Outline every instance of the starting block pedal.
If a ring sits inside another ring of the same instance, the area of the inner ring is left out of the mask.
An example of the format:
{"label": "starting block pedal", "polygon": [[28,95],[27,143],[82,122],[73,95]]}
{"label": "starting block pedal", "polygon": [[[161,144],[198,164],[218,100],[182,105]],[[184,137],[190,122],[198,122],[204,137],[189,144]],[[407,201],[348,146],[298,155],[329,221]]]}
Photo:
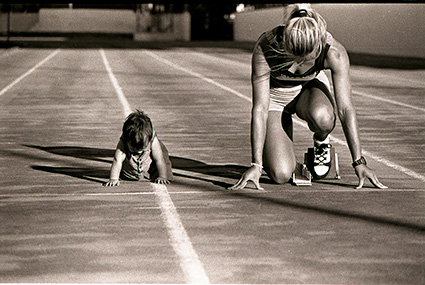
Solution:
{"label": "starting block pedal", "polygon": [[292,175],[292,183],[297,186],[310,186],[312,185],[311,180],[312,177],[310,172],[305,164],[300,164],[302,163],[297,162],[295,170]]}
{"label": "starting block pedal", "polygon": [[330,151],[332,163],[328,173],[327,173],[325,177],[321,178],[318,178],[315,174],[313,166],[314,164],[314,148],[308,148],[308,150],[304,157],[304,162],[307,168],[310,172],[312,176],[313,180],[326,180],[337,179],[337,180],[341,179],[339,171],[339,168],[338,155],[333,147],[331,147]]}

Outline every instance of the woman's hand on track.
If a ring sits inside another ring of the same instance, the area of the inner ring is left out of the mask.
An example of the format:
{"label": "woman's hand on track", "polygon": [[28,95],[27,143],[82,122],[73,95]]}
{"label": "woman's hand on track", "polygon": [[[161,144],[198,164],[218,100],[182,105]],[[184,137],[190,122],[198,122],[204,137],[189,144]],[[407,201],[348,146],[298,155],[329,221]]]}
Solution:
{"label": "woman's hand on track", "polygon": [[242,189],[247,185],[248,181],[252,181],[258,190],[265,190],[261,186],[259,182],[262,173],[256,166],[252,166],[245,172],[237,183],[227,189],[232,190],[237,190]]}
{"label": "woman's hand on track", "polygon": [[389,187],[382,184],[378,179],[373,170],[371,170],[368,166],[364,165],[358,165],[355,169],[356,175],[357,175],[359,179],[359,183],[356,189],[360,189],[363,187],[365,179],[368,178],[371,183],[376,187],[381,189],[385,189]]}

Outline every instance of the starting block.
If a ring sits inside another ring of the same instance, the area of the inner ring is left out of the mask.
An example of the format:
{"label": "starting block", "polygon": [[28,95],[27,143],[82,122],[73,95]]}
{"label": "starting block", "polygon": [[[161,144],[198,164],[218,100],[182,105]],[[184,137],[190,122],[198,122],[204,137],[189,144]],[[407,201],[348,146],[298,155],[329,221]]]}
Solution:
{"label": "starting block", "polygon": [[311,181],[312,177],[310,172],[305,164],[302,164],[298,162],[297,161],[295,170],[292,175],[292,183],[297,186],[310,186],[312,185]]}
{"label": "starting block", "polygon": [[[308,148],[307,152],[304,156],[304,164],[297,162],[295,170],[292,175],[292,183],[297,186],[312,186],[311,180],[319,180],[319,179],[315,174],[313,169],[314,155],[314,148]],[[338,155],[332,146],[331,150],[331,155],[332,163],[329,171],[325,177],[320,179],[321,180],[341,179],[339,171]]]}

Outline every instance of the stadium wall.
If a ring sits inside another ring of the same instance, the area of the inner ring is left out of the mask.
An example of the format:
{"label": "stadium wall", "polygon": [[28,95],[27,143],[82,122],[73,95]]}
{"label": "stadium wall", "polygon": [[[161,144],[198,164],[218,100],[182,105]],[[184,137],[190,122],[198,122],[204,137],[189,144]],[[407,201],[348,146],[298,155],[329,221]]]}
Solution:
{"label": "stadium wall", "polygon": [[[10,15],[10,25],[9,27],[10,31],[14,31],[18,32],[27,31],[33,27],[39,20],[39,14],[37,13],[16,13],[12,12]],[[5,34],[7,33],[8,25],[8,14],[6,13],[0,13],[0,32],[1,34]]]}
{"label": "stadium wall", "polygon": [[[424,34],[425,22],[425,4],[312,4],[313,8],[317,10],[327,21],[329,32],[339,41],[343,44],[350,53],[419,58],[425,60],[425,38]],[[283,7],[237,13],[234,23],[234,41],[255,41],[261,33],[282,23],[283,17]]]}

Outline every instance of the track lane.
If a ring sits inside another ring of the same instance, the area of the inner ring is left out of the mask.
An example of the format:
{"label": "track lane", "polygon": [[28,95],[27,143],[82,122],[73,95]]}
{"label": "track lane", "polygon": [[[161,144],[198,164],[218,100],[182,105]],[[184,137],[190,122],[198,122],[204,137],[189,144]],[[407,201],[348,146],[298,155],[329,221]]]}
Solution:
{"label": "track lane", "polygon": [[[407,194],[400,191],[355,191],[344,185],[316,183],[314,189],[267,184],[267,192],[247,191],[234,192],[224,191],[222,183],[234,181],[221,176],[232,168],[226,165],[233,161],[242,166],[249,162],[249,140],[248,131],[250,103],[246,101],[243,105],[222,106],[221,98],[241,104],[241,98],[219,91],[219,87],[200,83],[200,79],[179,74],[143,57],[127,57],[127,52],[107,50],[108,60],[112,55],[111,66],[131,105],[146,107],[154,117],[161,134],[175,139],[166,144],[173,148],[172,155],[177,155],[200,171],[207,170],[204,177],[191,170],[191,177],[177,176],[177,181],[169,186],[170,194],[186,229],[213,283],[354,283],[388,283],[409,284],[422,282],[419,273],[425,256],[418,249],[423,248],[423,190],[411,189]],[[64,193],[67,197],[23,197],[25,204],[17,196],[9,206],[19,208],[8,212],[10,219],[1,222],[8,230],[14,225],[22,231],[16,240],[16,234],[2,236],[5,246],[11,246],[11,258],[7,259],[7,268],[14,270],[13,280],[27,281],[64,280],[87,282],[103,280],[121,282],[170,283],[184,279],[167,247],[168,243],[157,237],[167,235],[159,218],[159,208],[144,194],[130,194],[149,192],[148,184],[136,185],[125,183],[113,192],[123,195],[108,195],[98,183],[62,173],[50,173],[34,170],[28,175],[43,180],[34,184],[22,179],[20,190],[14,183],[10,193]],[[60,77],[44,82],[36,89],[35,93],[8,107],[12,115],[4,118],[13,121],[20,117],[30,116],[28,112],[12,113],[26,101],[32,111],[42,108],[31,117],[36,120],[59,118],[46,135],[46,140],[40,141],[42,127],[28,131],[25,124],[13,123],[20,127],[14,132],[39,146],[91,147],[106,150],[113,148],[122,123],[122,112],[101,61],[101,56],[85,51],[67,51],[65,61],[51,62],[55,72],[34,75],[38,84],[42,78]],[[89,150],[90,156],[73,157],[66,155],[65,149],[20,147],[10,156],[24,165],[37,164],[54,167],[64,166],[86,170],[111,165],[109,153]],[[24,271],[16,269],[36,251],[35,244],[48,256],[60,253],[67,257],[73,254],[81,259],[58,259],[56,265],[37,259]],[[27,228],[27,222],[36,225],[45,219],[52,219],[55,231],[43,224],[38,231]],[[49,114],[43,104],[58,106],[63,114]],[[66,246],[57,246],[64,239],[61,230],[69,231]],[[224,128],[237,119],[243,123],[230,130]],[[50,268],[38,275],[31,275],[30,269]],[[23,86],[15,86],[24,93],[35,85]],[[246,157],[236,148],[240,145],[246,147]],[[77,206],[87,210],[88,215],[80,215]],[[226,76],[218,75],[213,79],[224,85],[221,78]],[[83,230],[88,230],[94,236],[84,237]],[[73,56],[88,55],[79,62]],[[212,64],[204,61],[202,69]],[[70,192],[81,195],[69,198]],[[16,179],[16,173],[6,172]],[[7,147],[17,145],[18,139]],[[15,257],[19,251],[22,261]],[[29,212],[33,214],[30,219],[25,215]],[[58,140],[49,139],[58,134]],[[187,65],[191,70],[199,67]],[[56,128],[63,123],[63,129]]]}

